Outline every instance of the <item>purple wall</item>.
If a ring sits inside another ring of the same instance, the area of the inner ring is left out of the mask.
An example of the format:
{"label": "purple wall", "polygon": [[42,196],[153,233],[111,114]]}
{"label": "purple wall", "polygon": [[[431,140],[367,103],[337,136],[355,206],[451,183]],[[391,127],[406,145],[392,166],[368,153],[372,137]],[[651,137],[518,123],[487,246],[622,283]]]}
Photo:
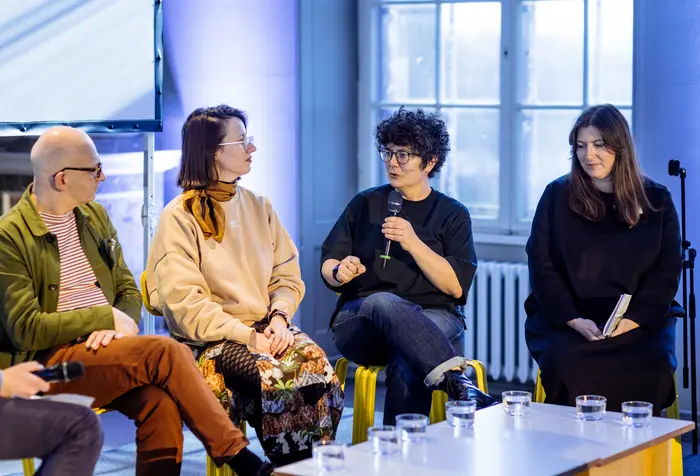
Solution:
{"label": "purple wall", "polygon": [[[180,129],[187,115],[195,108],[225,103],[245,110],[249,117],[249,133],[255,136],[256,152],[251,173],[243,178],[242,185],[270,198],[282,221],[294,240],[299,240],[299,189],[298,2],[289,0],[218,0],[204,4],[182,0],[164,5],[165,94],[164,109],[165,116],[164,131],[158,139],[157,149],[180,149]],[[166,175],[166,200],[180,192],[174,185],[175,174]]]}

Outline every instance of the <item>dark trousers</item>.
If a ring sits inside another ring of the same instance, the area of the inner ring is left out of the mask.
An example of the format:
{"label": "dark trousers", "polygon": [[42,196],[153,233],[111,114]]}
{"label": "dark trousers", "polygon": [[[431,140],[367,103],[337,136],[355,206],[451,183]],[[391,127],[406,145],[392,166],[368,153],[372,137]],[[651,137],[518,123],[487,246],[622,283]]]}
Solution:
{"label": "dark trousers", "polygon": [[414,413],[429,414],[433,386],[440,382],[445,371],[465,363],[465,359],[461,357],[464,333],[464,320],[458,313],[442,309],[424,309],[391,293],[380,292],[367,297],[351,301],[343,305],[334,322],[332,329],[337,349],[349,360],[362,365],[386,365],[387,387],[384,411],[384,424],[394,425],[396,415],[403,413]]}
{"label": "dark trousers", "polygon": [[73,404],[16,398],[0,398],[0,459],[40,458],[44,461],[36,474],[44,476],[92,476],[102,446],[103,438],[101,426],[98,418],[92,409]]}
{"label": "dark trousers", "polygon": [[195,364],[191,350],[173,339],[157,336],[136,336],[112,341],[109,345],[96,351],[88,350],[84,344],[64,345],[43,359],[44,365],[49,366],[68,361],[83,361],[85,368],[85,376],[72,382],[52,384],[51,393],[76,393],[95,397],[94,406],[113,408],[135,421],[137,427],[136,440],[137,448],[136,475],[179,475],[183,448],[183,421],[204,446],[208,453],[218,465],[222,465],[247,445],[248,441],[239,429],[235,427],[207,384]]}

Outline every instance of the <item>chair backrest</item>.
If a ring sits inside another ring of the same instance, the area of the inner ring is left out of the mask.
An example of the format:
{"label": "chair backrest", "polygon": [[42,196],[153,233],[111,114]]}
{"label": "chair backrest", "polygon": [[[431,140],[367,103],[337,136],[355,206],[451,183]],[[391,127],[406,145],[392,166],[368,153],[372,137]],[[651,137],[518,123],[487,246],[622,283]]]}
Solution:
{"label": "chair backrest", "polygon": [[141,285],[141,292],[143,304],[146,309],[151,315],[158,316],[162,316],[162,314],[151,306],[150,301],[149,293],[147,289],[147,274],[145,270],[141,275],[140,281]]}
{"label": "chair backrest", "polygon": [[[141,283],[141,292],[143,304],[147,311],[154,316],[162,316],[162,313],[161,313],[150,305],[149,294],[147,288],[147,279],[146,270],[141,275],[140,281]],[[185,339],[174,334],[169,330],[170,337],[178,341],[187,345],[193,352],[196,359],[200,352],[206,348],[210,343],[207,342],[193,341]]]}

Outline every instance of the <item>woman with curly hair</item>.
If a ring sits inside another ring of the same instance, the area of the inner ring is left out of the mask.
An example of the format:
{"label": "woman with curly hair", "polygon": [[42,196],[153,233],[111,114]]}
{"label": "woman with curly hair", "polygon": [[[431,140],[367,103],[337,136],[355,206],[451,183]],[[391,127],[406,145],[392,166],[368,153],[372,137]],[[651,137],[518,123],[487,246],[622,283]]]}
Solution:
{"label": "woman with curly hair", "polygon": [[[606,396],[608,410],[619,411],[624,400],[641,400],[653,403],[656,415],[674,401],[675,337],[676,320],[684,311],[674,300],[682,267],[681,240],[678,217],[669,190],[641,174],[627,120],[613,105],[596,105],[583,112],[570,131],[571,172],[547,185],[537,207],[527,248],[532,292],[524,304],[528,316],[525,327],[526,343],[539,366],[547,403],[573,406],[577,395],[596,394]],[[633,296],[613,333],[603,331],[622,294]]]}
{"label": "woman with curly hair", "polygon": [[324,351],[291,322],[305,291],[301,277],[297,249],[280,221],[269,200],[238,185],[240,177],[249,173],[256,148],[247,132],[247,119],[242,111],[225,105],[197,109],[189,115],[182,129],[182,155],[178,183],[184,191],[164,208],[151,248],[147,268],[147,286],[151,305],[163,313],[171,334],[191,345],[198,342],[198,363],[207,381],[236,424],[246,419],[255,429],[262,446],[271,462],[277,466],[310,457],[312,442],[334,438],[343,408],[343,392]]}
{"label": "woman with curly hair", "polygon": [[[445,122],[437,115],[402,108],[376,126],[376,143],[390,183],[363,191],[353,198],[324,241],[321,260],[321,274],[326,285],[341,295],[330,324],[338,350],[351,361],[364,365],[386,365],[387,387],[384,414],[384,424],[394,424],[396,414],[407,413],[429,414],[433,389],[444,390],[450,398],[457,400],[476,399],[480,408],[496,402],[491,397],[479,391],[463,374],[465,359],[460,355],[465,323],[456,306],[464,305],[477,265],[468,210],[459,202],[431,188],[429,181],[443,166],[449,149],[449,138]],[[394,189],[402,196],[402,207],[399,215],[388,217],[388,197]],[[383,259],[386,241],[391,239],[390,259]]]}

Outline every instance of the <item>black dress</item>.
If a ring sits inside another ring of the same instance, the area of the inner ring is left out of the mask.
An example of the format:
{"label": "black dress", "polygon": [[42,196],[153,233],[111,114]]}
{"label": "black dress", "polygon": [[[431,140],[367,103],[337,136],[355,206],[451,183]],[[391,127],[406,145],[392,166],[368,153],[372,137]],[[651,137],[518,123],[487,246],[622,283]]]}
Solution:
{"label": "black dress", "polygon": [[[664,186],[645,179],[645,191],[655,211],[644,213],[636,227],[631,228],[620,219],[616,211],[613,194],[599,193],[606,206],[606,215],[598,222],[584,220],[568,207],[568,175],[548,184],[539,202],[527,246],[532,293],[525,302],[527,317],[525,332],[528,348],[540,367],[547,403],[574,405],[576,396],[586,394],[604,395],[608,400],[608,410],[619,411],[623,400],[641,400],[653,403],[656,413],[673,403],[675,396],[673,373],[676,367],[675,348],[675,323],[684,311],[675,301],[682,265],[681,241],[678,217],[669,192]],[[565,323],[578,317],[591,319],[602,328],[622,293],[633,295],[624,317],[639,324],[638,328],[613,338],[590,342]]]}

